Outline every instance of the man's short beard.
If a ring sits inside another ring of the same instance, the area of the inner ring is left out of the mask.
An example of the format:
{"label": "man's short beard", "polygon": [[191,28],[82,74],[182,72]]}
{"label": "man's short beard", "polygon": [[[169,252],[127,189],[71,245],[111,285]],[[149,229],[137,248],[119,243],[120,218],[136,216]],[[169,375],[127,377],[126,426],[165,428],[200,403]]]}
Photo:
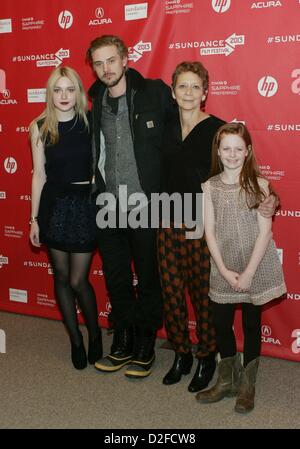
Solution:
{"label": "man's short beard", "polygon": [[101,79],[102,82],[109,88],[114,87],[119,83],[127,69],[126,65],[124,68],[123,66],[123,70],[121,74],[116,80],[112,81],[106,81],[105,79]]}

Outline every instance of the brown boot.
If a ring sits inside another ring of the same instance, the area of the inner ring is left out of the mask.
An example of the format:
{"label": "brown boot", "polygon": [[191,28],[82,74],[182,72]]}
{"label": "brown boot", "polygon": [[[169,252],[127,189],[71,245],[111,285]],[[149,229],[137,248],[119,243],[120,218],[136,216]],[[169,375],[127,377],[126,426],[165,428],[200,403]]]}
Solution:
{"label": "brown boot", "polygon": [[250,362],[242,371],[240,384],[239,388],[235,407],[235,411],[239,413],[247,413],[251,411],[254,407],[255,387],[256,378],[259,362],[259,357]]}
{"label": "brown boot", "polygon": [[218,377],[217,382],[214,387],[204,391],[199,392],[196,396],[197,400],[203,403],[212,403],[217,402],[221,400],[226,396],[235,396],[237,393],[240,374],[241,368],[240,354],[236,354],[235,356],[222,359],[221,360],[218,365]]}

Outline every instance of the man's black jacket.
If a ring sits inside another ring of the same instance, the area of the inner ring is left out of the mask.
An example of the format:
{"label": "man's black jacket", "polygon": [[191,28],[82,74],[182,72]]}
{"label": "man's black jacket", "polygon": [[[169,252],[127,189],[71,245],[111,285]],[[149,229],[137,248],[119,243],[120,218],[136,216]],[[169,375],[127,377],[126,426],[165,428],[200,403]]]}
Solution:
{"label": "man's black jacket", "polygon": [[[134,151],[140,183],[144,192],[149,197],[152,192],[160,192],[160,187],[161,148],[165,123],[169,113],[171,113],[174,107],[170,88],[160,79],[154,80],[144,78],[140,73],[133,69],[129,68],[126,72],[126,94],[129,113],[129,119],[134,147]],[[99,79],[89,88],[89,94],[92,99],[92,114],[93,130],[95,149],[95,172],[96,184],[99,192],[105,191],[105,183],[98,168],[98,163],[100,155],[100,132],[101,124],[102,102],[106,87]]]}

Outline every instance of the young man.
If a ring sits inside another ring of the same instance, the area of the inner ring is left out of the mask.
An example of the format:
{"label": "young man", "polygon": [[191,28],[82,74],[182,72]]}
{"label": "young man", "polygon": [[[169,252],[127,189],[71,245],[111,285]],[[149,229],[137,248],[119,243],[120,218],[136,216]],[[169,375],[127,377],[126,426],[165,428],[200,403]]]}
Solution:
{"label": "young man", "polygon": [[[159,192],[160,184],[160,167],[162,135],[167,114],[173,107],[170,88],[160,80],[145,79],[138,71],[127,67],[128,50],[123,41],[117,36],[104,35],[93,40],[87,52],[87,56],[98,78],[89,91],[92,101],[92,111],[96,169],[95,174],[96,183],[99,193],[106,192],[113,194],[116,199],[116,226],[99,229],[98,240],[106,283],[112,307],[111,318],[115,330],[110,354],[98,361],[95,366],[99,371],[114,372],[126,365],[125,376],[141,378],[149,376],[155,357],[154,347],[157,329],[162,326],[162,303],[156,251],[156,229],[130,227],[130,222],[125,228],[119,221],[119,186],[126,186],[128,198],[132,193],[144,193],[149,200],[151,193]],[[138,279],[138,285],[134,289],[133,282],[132,262]]]}

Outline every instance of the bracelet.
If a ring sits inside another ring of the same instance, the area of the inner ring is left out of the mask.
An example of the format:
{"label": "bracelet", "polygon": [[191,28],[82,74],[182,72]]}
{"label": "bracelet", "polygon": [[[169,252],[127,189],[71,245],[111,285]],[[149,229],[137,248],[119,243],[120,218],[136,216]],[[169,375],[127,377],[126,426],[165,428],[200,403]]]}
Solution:
{"label": "bracelet", "polygon": [[29,224],[33,224],[31,223],[36,222],[38,221],[38,217],[36,217],[32,216],[31,218],[30,216]]}

